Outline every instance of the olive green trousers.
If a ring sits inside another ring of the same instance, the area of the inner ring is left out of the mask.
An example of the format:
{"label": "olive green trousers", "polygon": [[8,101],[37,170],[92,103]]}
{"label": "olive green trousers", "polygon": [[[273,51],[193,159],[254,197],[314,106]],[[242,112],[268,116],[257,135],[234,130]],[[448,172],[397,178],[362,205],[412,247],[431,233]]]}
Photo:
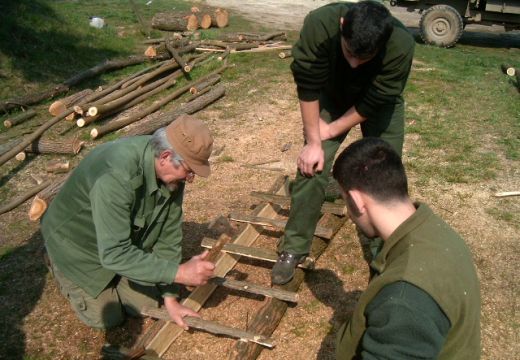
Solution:
{"label": "olive green trousers", "polygon": [[162,298],[158,289],[154,286],[144,286],[133,282],[124,277],[117,277],[95,298],[88,294],[80,287],[65,277],[57,267],[51,263],[50,265],[52,272],[61,292],[68,300],[79,319],[88,326],[98,329],[108,329],[122,324],[127,314],[135,317],[140,316],[140,311],[144,306],[153,307],[158,307]]}
{"label": "olive green trousers", "polygon": [[[349,132],[332,139],[321,142],[324,152],[325,162],[323,171],[311,177],[304,176],[298,171],[295,179],[291,185],[291,204],[289,218],[285,228],[284,235],[279,244],[278,251],[286,251],[293,254],[309,254],[312,240],[320,214],[321,207],[325,198],[325,189],[329,181],[329,176],[337,150]],[[364,137],[380,137],[389,143],[401,156],[404,139],[404,102],[401,98],[396,104],[383,107],[377,116],[368,119],[361,123],[361,130]],[[340,117],[344,112],[334,112],[321,107],[320,112],[321,118],[329,123]]]}

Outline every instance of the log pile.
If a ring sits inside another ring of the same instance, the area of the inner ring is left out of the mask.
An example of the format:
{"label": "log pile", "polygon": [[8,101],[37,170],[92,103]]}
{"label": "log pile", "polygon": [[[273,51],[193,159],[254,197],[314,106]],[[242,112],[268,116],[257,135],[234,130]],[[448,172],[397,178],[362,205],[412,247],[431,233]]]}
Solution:
{"label": "log pile", "polygon": [[222,28],[228,26],[229,22],[229,15],[227,11],[223,9],[218,9],[208,12],[200,12],[197,8],[193,8],[191,13],[179,12],[157,13],[152,19],[152,28],[165,31],[184,31],[188,30],[191,31],[199,29],[197,28],[207,29],[211,27],[215,27]]}

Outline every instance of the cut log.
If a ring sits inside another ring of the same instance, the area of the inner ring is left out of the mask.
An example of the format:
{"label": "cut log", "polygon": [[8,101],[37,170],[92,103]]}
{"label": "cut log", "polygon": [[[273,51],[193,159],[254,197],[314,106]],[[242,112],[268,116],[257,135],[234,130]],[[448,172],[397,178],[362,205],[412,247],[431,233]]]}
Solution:
{"label": "cut log", "polygon": [[177,118],[179,116],[183,114],[192,114],[206,107],[221,97],[225,95],[225,88],[222,86],[217,86],[209,92],[200,97],[195,100],[181,106],[177,109],[165,113],[160,116],[153,119],[149,119],[146,121],[141,121],[140,126],[135,127],[127,132],[126,136],[130,136],[150,134],[159,128],[167,125]]}
{"label": "cut log", "polygon": [[177,51],[170,43],[168,40],[165,44],[168,51],[171,55],[172,57],[177,63],[184,72],[185,73],[189,73],[191,70],[191,65],[190,67]]}
{"label": "cut log", "polygon": [[24,151],[17,153],[15,156],[15,160],[19,161],[20,162],[24,161],[26,158],[26,153]]}
{"label": "cut log", "polygon": [[284,50],[282,51],[278,54],[279,58],[284,59],[290,57],[292,57],[292,54],[290,49],[288,50]]}
{"label": "cut log", "polygon": [[[273,298],[268,298],[260,309],[249,323],[248,330],[249,331],[261,334],[265,336],[271,336],[286,312],[288,305],[286,302]],[[237,341],[229,354],[228,359],[238,360],[239,359],[256,359],[263,348],[259,345]],[[325,214],[320,220],[318,225],[332,228],[335,234],[340,229],[346,218],[339,218],[333,215]],[[297,292],[304,278],[304,272],[300,269],[296,269],[294,278],[287,284],[277,287],[288,291]],[[327,247],[328,242],[320,238],[314,237],[310,253],[313,257],[318,258]]]}
{"label": "cut log", "polygon": [[212,26],[215,26],[221,28],[228,26],[229,22],[229,14],[227,10],[218,8],[220,9],[215,10],[214,14],[212,17]]}
{"label": "cut log", "polygon": [[26,152],[38,154],[71,154],[75,155],[79,153],[84,143],[77,138],[72,139],[68,140],[53,140],[46,138],[38,138],[29,145],[25,150]]}
{"label": "cut log", "polygon": [[[248,247],[235,244],[226,244],[222,249],[222,251],[228,253],[242,256],[253,259],[266,261],[274,263],[278,260],[278,254],[274,251],[271,250],[253,247]],[[302,263],[298,264],[298,267],[305,269],[314,269],[315,260],[308,255]],[[212,248],[216,241],[212,239],[208,238],[203,238],[201,246],[207,248]]]}
{"label": "cut log", "polygon": [[207,29],[211,27],[213,22],[212,18],[210,14],[203,14],[199,16],[199,22],[200,28],[205,29]]}
{"label": "cut log", "polygon": [[51,180],[48,180],[30,189],[26,192],[20,195],[6,204],[0,207],[0,214],[3,214],[12,210],[20,205],[33,196],[41,191],[47,187],[51,184]]}
{"label": "cut log", "polygon": [[[263,192],[254,191],[250,193],[250,195],[264,201],[270,202],[281,206],[286,208],[290,206],[291,200],[289,196],[285,196],[275,195],[269,193]],[[322,204],[321,211],[323,213],[329,213],[341,216],[345,216],[347,212],[345,205],[326,201]]]}
{"label": "cut log", "polygon": [[6,128],[9,128],[16,125],[21,123],[35,116],[36,112],[32,109],[30,109],[10,118],[6,119],[3,123]]}
{"label": "cut log", "polygon": [[[183,319],[188,326],[195,329],[201,330],[218,335],[225,335],[248,342],[252,342],[269,348],[272,348],[276,345],[272,339],[256,334],[251,333],[238,329],[219,324],[215,322],[201,319],[197,317],[188,316],[183,318]],[[172,321],[166,309],[160,309],[148,307],[143,307],[141,314],[166,321]]]}
{"label": "cut log", "polygon": [[514,66],[507,64],[502,64],[501,67],[502,72],[507,75],[512,77],[515,76],[516,70]]}
{"label": "cut log", "polygon": [[45,170],[48,172],[53,173],[67,173],[70,169],[70,162],[68,161],[63,162],[59,161],[54,161],[49,163],[45,166]]}
{"label": "cut log", "polygon": [[69,107],[76,105],[78,103],[84,98],[93,93],[93,90],[89,89],[85,89],[77,93],[71,95],[67,97],[56,101],[51,104],[49,108],[49,113],[54,116],[58,115]]}
{"label": "cut log", "polygon": [[69,173],[55,180],[47,187],[39,191],[39,192],[34,198],[31,204],[28,214],[30,220],[35,221],[39,220],[43,215],[48,207],[53,198],[54,198],[70,175]]}
{"label": "cut log", "polygon": [[166,13],[158,13],[153,16],[152,21],[152,28],[159,30],[170,31],[176,31],[195,30],[199,27],[197,16],[193,14],[185,13],[181,13],[170,12]]}
{"label": "cut log", "polygon": [[[277,228],[283,230],[285,227],[287,222],[285,220],[273,219],[258,217],[251,216],[240,214],[230,214],[230,219],[234,221],[247,223],[255,225],[265,226]],[[333,229],[324,227],[317,225],[314,235],[327,239],[331,239],[333,235]]]}
{"label": "cut log", "polygon": [[199,81],[199,83],[194,85],[189,88],[189,92],[192,94],[196,94],[201,91],[212,86],[213,85],[217,83],[221,80],[221,76],[217,74],[214,75],[204,81]]}

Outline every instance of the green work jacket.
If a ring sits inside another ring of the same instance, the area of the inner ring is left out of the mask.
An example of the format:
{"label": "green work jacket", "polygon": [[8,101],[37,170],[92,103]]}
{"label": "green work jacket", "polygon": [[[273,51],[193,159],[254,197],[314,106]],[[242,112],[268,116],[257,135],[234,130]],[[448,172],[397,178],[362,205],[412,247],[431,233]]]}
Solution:
{"label": "green work jacket", "polygon": [[[397,282],[406,282],[422,290],[434,300],[449,320],[450,327],[436,359],[466,359],[471,360],[480,358],[480,292],[478,279],[470,252],[462,238],[447,224],[437,216],[425,204],[419,204],[415,213],[396,229],[392,235],[385,241],[383,247],[370,266],[377,272],[360,298],[350,321],[339,330],[336,354],[338,359],[353,359],[362,358],[363,351],[362,338],[367,330],[367,319],[378,309],[372,306],[372,301],[388,286]],[[396,344],[401,348],[408,348],[408,355],[401,358],[421,358],[413,354],[414,338],[402,339],[404,343]],[[386,334],[388,343],[399,337],[395,330]],[[384,343],[384,334],[379,334],[380,343]]]}
{"label": "green work jacket", "polygon": [[383,107],[394,105],[402,100],[402,96],[410,71],[414,52],[415,42],[412,36],[403,24],[394,18],[394,26],[391,36],[385,45],[372,60],[353,69],[345,59],[341,47],[340,17],[344,17],[351,4],[345,3],[334,3],[319,8],[309,13],[305,19],[299,39],[292,48],[293,61],[291,67],[294,79],[297,86],[298,98],[303,101],[320,100],[320,106],[334,113],[340,112],[342,114],[352,106],[363,116],[369,119],[380,112]]}
{"label": "green work jacket", "polygon": [[159,285],[164,295],[174,295],[176,287],[171,285],[176,275],[181,259],[183,184],[175,192],[171,192],[163,185],[159,185],[156,178],[154,154],[149,143],[150,135],[114,141],[98,146],[87,155],[73,172],[47,210],[41,222],[41,229],[49,256],[64,275],[95,298],[111,281],[118,274],[136,282]]}

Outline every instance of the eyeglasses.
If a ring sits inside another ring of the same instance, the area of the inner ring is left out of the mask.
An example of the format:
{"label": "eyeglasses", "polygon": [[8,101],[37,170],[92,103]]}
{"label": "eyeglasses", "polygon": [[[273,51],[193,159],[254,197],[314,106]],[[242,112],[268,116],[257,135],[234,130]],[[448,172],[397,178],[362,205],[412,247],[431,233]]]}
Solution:
{"label": "eyeglasses", "polygon": [[194,179],[195,175],[195,173],[186,165],[184,161],[180,161],[181,166],[182,166],[186,173],[186,180],[190,181]]}

